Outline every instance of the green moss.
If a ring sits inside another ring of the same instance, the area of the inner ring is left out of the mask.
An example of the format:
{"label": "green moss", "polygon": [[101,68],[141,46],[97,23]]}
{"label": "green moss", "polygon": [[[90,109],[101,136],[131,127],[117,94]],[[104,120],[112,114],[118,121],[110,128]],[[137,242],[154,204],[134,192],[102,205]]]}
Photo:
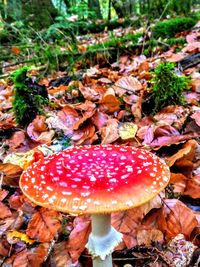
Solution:
{"label": "green moss", "polygon": [[176,33],[191,29],[196,23],[196,21],[194,18],[184,17],[181,17],[177,18],[160,22],[157,23],[153,29],[153,37],[156,38],[160,38],[158,37],[165,38],[169,38],[174,37]]}
{"label": "green moss", "polygon": [[187,77],[183,75],[184,76],[179,76],[175,74],[174,69],[175,65],[172,63],[167,63],[169,62],[165,63],[162,63],[158,65],[154,71],[154,76],[151,81],[152,85],[152,91],[151,95],[152,103],[151,102],[152,108],[152,112],[150,113],[154,114],[161,110],[164,107],[170,105],[183,105],[186,103],[185,100],[183,93],[184,90],[188,90],[190,88],[188,85],[190,82],[190,78]]}
{"label": "green moss", "polygon": [[33,88],[29,88],[27,84],[26,85],[28,67],[21,67],[23,68],[19,68],[12,74],[11,78],[14,84],[14,93],[13,100],[12,105],[13,103],[13,109],[16,119],[16,121],[19,125],[24,126],[28,125],[36,116],[36,115],[44,113],[43,112],[43,108],[44,104],[47,104],[47,98],[44,97],[37,93]]}
{"label": "green moss", "polygon": [[138,40],[138,39],[143,35],[139,33],[137,34],[129,34],[122,37],[111,37],[111,40],[101,43],[100,43],[93,45],[89,46],[87,50],[89,51],[93,51],[103,49],[105,49],[118,46],[118,47],[122,47],[124,45],[128,42],[129,42],[129,46],[132,45],[137,44]]}

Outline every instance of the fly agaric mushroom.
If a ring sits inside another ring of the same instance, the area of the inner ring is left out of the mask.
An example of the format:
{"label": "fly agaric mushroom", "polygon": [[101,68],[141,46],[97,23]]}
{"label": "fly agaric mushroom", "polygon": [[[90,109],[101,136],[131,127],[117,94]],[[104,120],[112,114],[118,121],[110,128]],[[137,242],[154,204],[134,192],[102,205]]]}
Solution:
{"label": "fly agaric mushroom", "polygon": [[25,195],[31,200],[38,205],[52,208],[64,212],[80,214],[92,214],[92,229],[87,246],[93,257],[93,266],[97,267],[108,267],[112,266],[112,259],[111,254],[116,246],[122,241],[122,234],[116,231],[111,225],[111,213],[117,211],[124,210],[139,206],[149,201],[165,188],[169,180],[169,169],[166,164],[153,153],[128,146],[112,145],[99,145],[95,146],[82,146],[72,147],[35,162],[24,171],[20,179],[20,187]]}

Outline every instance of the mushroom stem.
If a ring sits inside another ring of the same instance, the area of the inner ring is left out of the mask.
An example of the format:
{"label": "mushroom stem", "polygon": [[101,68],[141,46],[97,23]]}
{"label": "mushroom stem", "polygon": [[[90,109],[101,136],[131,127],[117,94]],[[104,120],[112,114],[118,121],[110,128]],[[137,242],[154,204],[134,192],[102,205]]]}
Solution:
{"label": "mushroom stem", "polygon": [[122,234],[115,230],[111,225],[111,215],[109,214],[99,214],[95,215],[92,215],[92,231],[89,237],[88,244],[87,242],[87,247],[92,256],[93,260],[93,267],[112,267],[112,251],[113,253],[115,247],[122,241]]}

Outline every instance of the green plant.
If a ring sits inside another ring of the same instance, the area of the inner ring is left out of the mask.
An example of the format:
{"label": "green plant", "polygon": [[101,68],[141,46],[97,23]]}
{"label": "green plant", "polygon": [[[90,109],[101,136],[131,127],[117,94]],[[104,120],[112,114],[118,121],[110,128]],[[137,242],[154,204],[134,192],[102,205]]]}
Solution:
{"label": "green plant", "polygon": [[155,38],[159,38],[159,37],[163,38],[167,38],[174,37],[176,33],[191,29],[196,23],[196,20],[192,18],[186,17],[181,17],[177,18],[160,22],[157,23],[153,29],[153,37]]}
{"label": "green plant", "polygon": [[16,70],[12,75],[11,78],[14,84],[14,90],[13,105],[13,109],[16,119],[16,121],[19,125],[24,126],[28,125],[36,116],[36,115],[44,113],[43,112],[43,106],[48,103],[47,93],[46,95],[45,89],[41,89],[42,87],[40,89],[40,93],[39,91],[36,87],[37,85],[33,83],[31,85],[31,81],[32,80],[28,79],[27,74],[28,69],[25,65],[25,67],[21,67]]}
{"label": "green plant", "polygon": [[183,91],[188,89],[191,87],[188,85],[190,82],[190,78],[185,76],[180,76],[175,73],[174,70],[175,65],[172,63],[167,62],[163,62],[156,67],[154,71],[154,76],[151,80],[152,85],[152,91],[151,95],[152,103],[153,108],[151,113],[154,114],[161,110],[164,107],[170,105],[184,105],[185,103],[185,99],[183,93]]}

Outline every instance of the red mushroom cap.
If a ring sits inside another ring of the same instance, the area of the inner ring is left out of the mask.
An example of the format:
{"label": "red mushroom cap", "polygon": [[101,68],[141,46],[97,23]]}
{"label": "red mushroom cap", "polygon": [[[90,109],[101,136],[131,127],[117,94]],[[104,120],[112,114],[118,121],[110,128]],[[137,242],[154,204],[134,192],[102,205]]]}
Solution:
{"label": "red mushroom cap", "polygon": [[165,188],[169,181],[170,175],[169,169],[165,163],[151,152],[127,146],[111,145],[98,145],[96,146],[82,146],[72,147],[35,162],[24,171],[20,179],[20,186],[24,194],[35,203],[39,205],[53,208],[60,211],[80,214],[85,213],[109,213],[115,211],[123,210],[138,206],[150,200]]}

